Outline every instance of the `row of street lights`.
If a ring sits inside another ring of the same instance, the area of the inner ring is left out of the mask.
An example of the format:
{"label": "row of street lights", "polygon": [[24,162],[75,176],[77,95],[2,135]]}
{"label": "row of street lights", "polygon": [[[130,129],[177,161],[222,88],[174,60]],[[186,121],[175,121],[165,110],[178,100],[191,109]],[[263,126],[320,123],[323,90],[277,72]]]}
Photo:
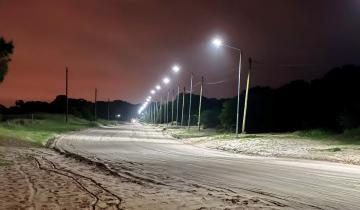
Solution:
{"label": "row of street lights", "polygon": [[[234,47],[224,43],[221,39],[217,37],[212,40],[213,45],[218,48],[222,47],[226,47],[235,51],[239,54],[238,71],[237,99],[236,122],[236,135],[238,138],[239,130],[239,126],[240,92],[241,73],[242,59],[242,51],[240,48]],[[192,97],[191,97],[193,89],[193,73],[189,71],[190,75],[189,107],[188,128],[190,128],[191,116],[191,103]],[[242,132],[243,133],[245,132],[246,112],[247,102],[247,98],[249,82],[249,78],[250,74],[248,74],[247,82],[246,99],[244,108]],[[152,96],[148,96],[143,104],[140,108],[138,112],[140,115],[151,103]],[[177,103],[176,124],[178,123],[178,118],[179,114],[178,110],[179,104],[178,97],[179,99],[180,89],[178,85]],[[168,109],[169,95],[169,91],[168,91],[166,103],[166,122],[168,125]],[[149,112],[151,112],[150,116],[153,116],[153,121],[156,122],[156,112],[157,108],[153,109],[153,111],[150,107]],[[150,90],[151,95],[154,95],[157,91],[161,90],[161,86],[156,84],[155,89]],[[184,89],[183,100],[181,118],[181,125],[183,125],[184,105],[184,101],[185,87]],[[175,65],[171,68],[174,73],[178,73],[181,69],[179,65]],[[167,77],[163,77],[163,82],[166,86],[170,83],[170,79]],[[173,99],[172,101],[172,122],[173,120]],[[160,106],[160,110],[161,112],[162,97],[161,95]],[[201,110],[201,102],[199,105],[199,114]],[[155,102],[155,106],[157,107],[157,102]],[[200,127],[200,118],[198,124]],[[251,60],[249,60],[250,64],[251,66]],[[203,83],[203,77],[202,80]],[[202,87],[201,90],[202,93]],[[161,113],[160,116],[161,118]]]}

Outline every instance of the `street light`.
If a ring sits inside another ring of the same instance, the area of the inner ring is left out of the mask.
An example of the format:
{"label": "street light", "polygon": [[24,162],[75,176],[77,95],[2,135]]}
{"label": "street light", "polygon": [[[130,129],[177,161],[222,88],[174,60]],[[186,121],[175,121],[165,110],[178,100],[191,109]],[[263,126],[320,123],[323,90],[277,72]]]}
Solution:
{"label": "street light", "polygon": [[237,106],[236,123],[236,137],[238,137],[239,121],[239,113],[240,95],[240,90],[241,72],[242,53],[241,49],[234,47],[228,45],[223,43],[223,41],[219,38],[214,38],[212,42],[214,46],[215,46],[218,48],[222,46],[224,46],[237,51],[239,54],[238,74],[238,80],[237,95],[238,93],[237,100]]}
{"label": "street light", "polygon": [[152,89],[150,92],[153,96],[155,94],[155,90]]}
{"label": "street light", "polygon": [[156,89],[159,90],[161,89],[161,86],[160,85],[156,85]]}
{"label": "street light", "polygon": [[[177,102],[176,109],[176,125],[178,124],[179,106],[179,96],[180,90],[179,83],[178,81],[177,91],[176,104]],[[174,73],[178,73],[180,71],[181,67],[178,65],[173,65],[172,69]],[[172,118],[173,116],[173,103],[175,102],[172,102]],[[173,123],[173,118],[172,121]],[[174,96],[174,93],[173,94]]]}
{"label": "street light", "polygon": [[215,46],[219,48],[221,45],[222,47],[223,41],[219,38],[214,38],[212,42]]}
{"label": "street light", "polygon": [[163,78],[163,80],[164,84],[168,84],[170,81],[171,80],[167,77]]}
{"label": "street light", "polygon": [[180,66],[176,65],[175,64],[172,68],[172,70],[176,73],[178,73],[180,70]]}

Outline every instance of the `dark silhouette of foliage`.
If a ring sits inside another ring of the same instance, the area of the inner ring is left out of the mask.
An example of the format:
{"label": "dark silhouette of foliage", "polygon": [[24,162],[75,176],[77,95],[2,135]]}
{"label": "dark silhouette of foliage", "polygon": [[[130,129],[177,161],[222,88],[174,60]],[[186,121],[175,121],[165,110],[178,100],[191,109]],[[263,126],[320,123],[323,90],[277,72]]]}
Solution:
{"label": "dark silhouette of foliage", "polygon": [[206,110],[202,112],[201,123],[203,126],[203,128],[216,128],[220,123],[219,114],[220,116],[220,110]]}
{"label": "dark silhouette of foliage", "polygon": [[3,81],[8,70],[8,63],[11,61],[10,56],[13,52],[14,46],[12,41],[8,42],[6,42],[4,38],[0,37],[0,83],[3,82]]}
{"label": "dark silhouette of foliage", "polygon": [[[249,90],[249,94],[247,118],[246,131],[250,133],[265,132],[286,132],[298,130],[315,129],[321,129],[339,132],[348,129],[360,127],[360,97],[357,96],[360,89],[360,66],[348,65],[330,71],[321,78],[309,82],[300,80],[290,82],[280,87],[275,89],[268,87],[254,87]],[[224,129],[234,130],[236,122],[236,111],[237,97],[225,100],[209,99],[203,96],[202,113],[202,119],[201,123],[206,127],[218,127],[220,124]],[[0,106],[1,113],[6,114],[24,114],[36,112],[65,113],[66,96],[58,96],[55,100],[50,103],[34,101],[26,102],[18,100],[15,106],[7,108]],[[137,115],[137,111],[140,105],[135,105],[122,101],[112,101],[110,104],[110,119],[115,120],[117,114],[121,114],[121,120],[129,120]],[[94,112],[94,103],[81,99],[69,99],[70,114],[88,119],[92,119]],[[196,125],[197,121],[199,96],[192,94],[191,124]],[[100,100],[97,104],[98,109],[97,116],[103,119],[107,119],[108,115],[107,109],[108,103]],[[189,94],[185,94],[184,117],[183,125],[187,125],[188,113]],[[242,120],[244,99],[244,92],[242,92],[240,98],[240,117],[239,115],[240,129]],[[182,98],[182,93],[179,97],[179,123],[181,119]],[[169,103],[169,116],[171,116],[171,103]]]}
{"label": "dark silhouette of foliage", "polygon": [[[31,101],[25,102],[22,100],[16,100],[15,105],[9,108],[6,108],[0,105],[0,113],[7,115],[14,115],[36,113],[43,112],[47,113],[51,113],[64,114],[65,112],[66,96],[62,95],[59,95],[50,103],[38,101]],[[120,100],[110,101],[110,120],[122,120],[127,121],[136,116],[137,105],[134,105]],[[69,98],[69,114],[86,119],[91,120],[93,119],[94,111],[94,103],[83,99],[73,99]],[[108,119],[108,102],[98,101],[97,104],[97,114],[98,118],[103,119]],[[120,119],[115,116],[118,114],[122,115]]]}
{"label": "dark silhouette of foliage", "polygon": [[237,101],[233,99],[224,102],[223,107],[219,116],[220,121],[222,126],[226,129],[232,129],[236,123],[236,114],[235,116],[236,110]]}

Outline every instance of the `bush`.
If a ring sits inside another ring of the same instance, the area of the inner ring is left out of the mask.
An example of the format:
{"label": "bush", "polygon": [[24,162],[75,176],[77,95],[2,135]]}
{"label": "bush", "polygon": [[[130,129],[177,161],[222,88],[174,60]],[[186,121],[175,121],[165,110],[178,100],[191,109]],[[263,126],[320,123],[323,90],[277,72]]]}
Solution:
{"label": "bush", "polygon": [[202,124],[204,128],[216,128],[220,123],[219,117],[220,111],[216,110],[206,110],[202,112],[202,116],[201,123]]}
{"label": "bush", "polygon": [[220,121],[223,128],[227,129],[231,129],[236,122],[236,115],[233,113],[236,113],[236,105],[237,105],[235,100],[230,100],[225,102],[224,101],[223,108],[219,116]]}

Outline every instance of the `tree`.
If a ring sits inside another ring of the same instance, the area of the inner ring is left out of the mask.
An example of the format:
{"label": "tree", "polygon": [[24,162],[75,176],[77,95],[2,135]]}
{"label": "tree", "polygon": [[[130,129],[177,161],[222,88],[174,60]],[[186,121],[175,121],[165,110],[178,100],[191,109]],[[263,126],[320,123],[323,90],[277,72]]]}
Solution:
{"label": "tree", "polygon": [[233,126],[236,122],[236,115],[233,113],[236,113],[236,107],[237,105],[236,100],[232,99],[225,102],[224,101],[223,107],[219,116],[221,124],[225,129],[232,129]]}
{"label": "tree", "polygon": [[219,115],[220,114],[219,110],[206,110],[202,112],[201,124],[202,123],[205,129],[206,128],[215,128],[220,124]]}
{"label": "tree", "polygon": [[8,63],[11,61],[10,56],[13,52],[14,45],[13,45],[12,41],[8,42],[6,42],[1,36],[0,39],[0,83],[3,82],[5,76],[8,70]]}

